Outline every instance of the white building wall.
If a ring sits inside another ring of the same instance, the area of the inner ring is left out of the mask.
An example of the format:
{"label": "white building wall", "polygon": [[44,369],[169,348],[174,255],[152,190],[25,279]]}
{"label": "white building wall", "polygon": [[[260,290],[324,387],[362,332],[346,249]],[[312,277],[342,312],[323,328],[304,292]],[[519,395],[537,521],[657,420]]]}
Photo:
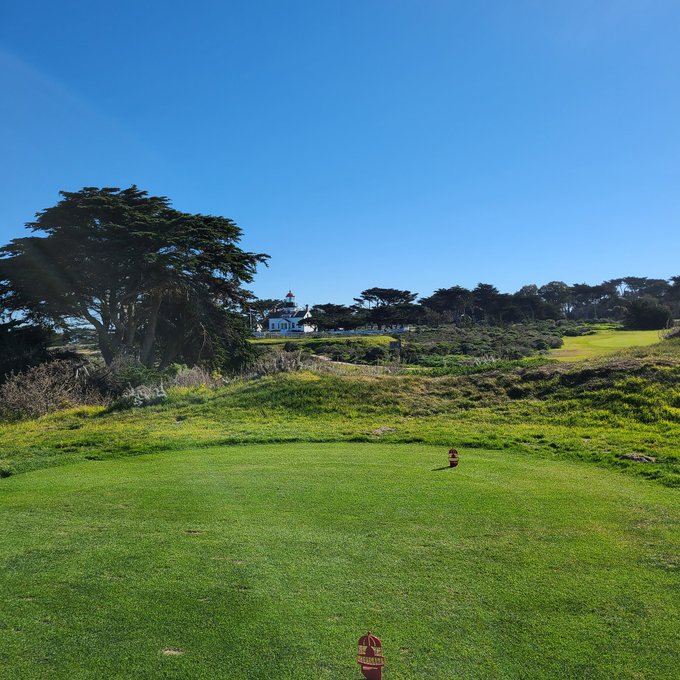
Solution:
{"label": "white building wall", "polygon": [[303,325],[300,321],[311,316],[308,311],[305,317],[299,318],[275,317],[271,317],[269,320],[269,331],[283,334],[294,333],[296,334],[301,332],[305,333],[314,331],[310,326]]}

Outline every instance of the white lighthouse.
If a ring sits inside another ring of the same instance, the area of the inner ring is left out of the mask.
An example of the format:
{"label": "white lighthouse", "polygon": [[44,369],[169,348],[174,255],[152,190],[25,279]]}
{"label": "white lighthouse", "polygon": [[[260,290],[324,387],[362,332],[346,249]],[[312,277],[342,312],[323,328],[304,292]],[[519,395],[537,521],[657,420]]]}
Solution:
{"label": "white lighthouse", "polygon": [[308,306],[301,308],[297,305],[295,294],[289,290],[282,302],[281,306],[272,311],[268,320],[268,330],[270,332],[282,335],[296,335],[312,331],[312,327],[304,324],[303,321],[311,316]]}

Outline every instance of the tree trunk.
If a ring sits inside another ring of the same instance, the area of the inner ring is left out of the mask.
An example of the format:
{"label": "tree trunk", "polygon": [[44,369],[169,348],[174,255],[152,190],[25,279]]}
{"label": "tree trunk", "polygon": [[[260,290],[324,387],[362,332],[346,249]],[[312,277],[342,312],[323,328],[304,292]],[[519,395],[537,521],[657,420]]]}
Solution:
{"label": "tree trunk", "polygon": [[159,311],[162,299],[162,294],[156,294],[153,299],[147,327],[146,328],[140,351],[140,359],[141,363],[150,368],[153,363],[153,349],[156,336],[156,331]]}
{"label": "tree trunk", "polygon": [[115,357],[115,351],[111,344],[111,339],[109,335],[108,328],[105,326],[83,305],[81,308],[81,312],[86,319],[90,322],[95,329],[97,333],[99,349],[107,366],[110,365]]}

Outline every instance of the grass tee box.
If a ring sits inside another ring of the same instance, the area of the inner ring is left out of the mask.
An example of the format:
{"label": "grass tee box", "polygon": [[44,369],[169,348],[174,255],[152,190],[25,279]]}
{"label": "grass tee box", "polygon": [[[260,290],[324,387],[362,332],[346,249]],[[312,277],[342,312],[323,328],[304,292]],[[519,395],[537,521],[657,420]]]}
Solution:
{"label": "grass tee box", "polygon": [[575,361],[609,355],[623,349],[639,346],[649,346],[660,342],[662,338],[659,331],[632,331],[610,330],[600,330],[593,334],[574,337],[563,337],[564,344],[561,349],[551,351],[550,356],[560,361]]}
{"label": "grass tee box", "polygon": [[500,451],[462,450],[459,468],[448,468],[447,448],[418,445],[337,443],[216,447],[76,464],[0,479],[0,626],[0,678],[289,679],[360,678],[354,659],[357,637],[370,629],[382,638],[387,662],[385,680],[421,678],[590,678],[676,678],[680,605],[677,595],[680,508],[675,490],[578,463],[541,459]]}

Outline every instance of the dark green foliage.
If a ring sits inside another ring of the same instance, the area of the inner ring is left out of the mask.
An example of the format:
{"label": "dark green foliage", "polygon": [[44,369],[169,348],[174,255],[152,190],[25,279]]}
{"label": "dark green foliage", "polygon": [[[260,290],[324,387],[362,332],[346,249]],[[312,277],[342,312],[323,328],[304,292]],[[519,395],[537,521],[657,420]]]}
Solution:
{"label": "dark green foliage", "polygon": [[347,339],[341,342],[330,342],[324,343],[322,338],[318,343],[312,343],[306,342],[305,347],[307,351],[313,354],[324,356],[334,361],[361,364],[367,364],[382,363],[390,359],[391,355],[388,348],[363,342],[362,339]]}
{"label": "dark green foliage", "polygon": [[471,301],[471,294],[469,290],[460,286],[456,286],[448,288],[436,290],[431,296],[421,299],[420,302],[423,306],[441,314],[450,321],[458,322],[464,318]]}
{"label": "dark green foliage", "polygon": [[402,290],[391,288],[386,288],[375,287],[364,290],[356,300],[361,304],[367,304],[370,306],[385,306],[406,305],[412,303],[416,299],[418,294],[407,290]]}
{"label": "dark green foliage", "polygon": [[[418,295],[408,290],[375,287],[364,290],[355,300],[358,304],[354,309],[354,314],[361,323],[375,326],[379,328],[394,327],[410,324],[416,324],[424,322],[426,317],[425,309],[420,304],[413,304]],[[355,325],[347,328],[359,327]]]}
{"label": "dark green foliage", "polygon": [[672,320],[671,310],[652,299],[643,298],[633,300],[627,304],[624,316],[624,323],[627,328],[635,330],[654,330],[663,329],[669,326]]}
{"label": "dark green foliage", "polygon": [[572,324],[544,321],[540,322],[505,325],[457,325],[422,331],[404,336],[401,355],[404,362],[426,366],[449,366],[462,357],[482,357],[498,359],[518,359],[532,355],[545,350],[559,348],[562,344],[561,336]]}
{"label": "dark green foliage", "polygon": [[164,365],[177,361],[216,364],[238,363],[247,353],[244,322],[234,312],[249,298],[241,285],[252,280],[257,264],[266,261],[266,255],[245,252],[237,247],[242,231],[228,218],[179,212],[171,207],[168,198],[151,196],[133,186],[127,189],[87,187],[78,192],[61,192],[62,200],[55,206],[39,213],[35,221],[27,225],[36,235],[14,240],[1,250],[0,275],[5,306],[37,320],[65,327],[74,322],[94,327],[101,354],[108,365],[121,355],[136,356],[145,366]]}
{"label": "dark green foliage", "polygon": [[344,305],[340,305],[329,303],[314,306],[311,310],[311,317],[305,322],[310,326],[320,331],[338,329],[351,330],[367,323],[368,317],[366,310],[362,310]]}
{"label": "dark green foliage", "polygon": [[144,385],[150,386],[160,384],[174,377],[179,369],[180,365],[176,364],[163,368],[145,366],[136,360],[120,357],[99,374],[104,391],[114,397],[120,396],[126,389],[138,387]]}
{"label": "dark green foliage", "polygon": [[416,301],[417,294],[407,290],[374,287],[365,290],[355,299],[356,305],[350,306],[329,303],[313,306],[310,324],[320,331],[336,329],[353,329],[365,326],[385,328],[407,325],[421,325],[436,327],[443,325],[492,324],[497,325],[561,319],[578,320],[586,322],[621,320],[627,305],[632,301],[642,298],[649,298],[669,307],[676,315],[680,315],[680,277],[672,277],[668,280],[639,277],[628,277],[601,282],[596,285],[581,283],[570,285],[560,281],[553,281],[541,287],[531,284],[524,286],[514,293],[503,293],[489,283],[480,283],[472,290],[457,285],[438,289],[431,295]]}
{"label": "dark green foliage", "polygon": [[245,314],[248,318],[249,323],[251,326],[251,330],[255,330],[256,324],[264,327],[270,313],[281,304],[281,300],[271,299],[260,299],[252,297],[244,302],[242,306]]}
{"label": "dark green foliage", "polygon": [[368,311],[367,321],[379,328],[392,327],[397,327],[410,324],[420,324],[423,320],[423,307],[412,303],[402,303],[391,305],[379,305]]}
{"label": "dark green foliage", "polygon": [[[531,323],[500,325],[475,324],[449,325],[393,335],[393,339],[401,338],[401,350],[388,348],[389,336],[379,346],[371,343],[375,336],[355,337],[309,338],[298,341],[289,341],[283,346],[287,351],[302,350],[313,354],[322,355],[336,361],[364,364],[386,363],[398,359],[404,364],[435,367],[469,366],[471,359],[482,358],[484,362],[514,360],[536,355],[562,346],[562,335],[570,334],[577,335],[593,331],[590,327],[571,322],[538,321]],[[268,345],[260,345],[264,350]]]}
{"label": "dark green foliage", "polygon": [[5,376],[13,372],[18,373],[38,364],[50,360],[48,347],[53,338],[52,332],[43,326],[22,323],[17,321],[12,321],[0,324],[0,383],[4,380]]}

